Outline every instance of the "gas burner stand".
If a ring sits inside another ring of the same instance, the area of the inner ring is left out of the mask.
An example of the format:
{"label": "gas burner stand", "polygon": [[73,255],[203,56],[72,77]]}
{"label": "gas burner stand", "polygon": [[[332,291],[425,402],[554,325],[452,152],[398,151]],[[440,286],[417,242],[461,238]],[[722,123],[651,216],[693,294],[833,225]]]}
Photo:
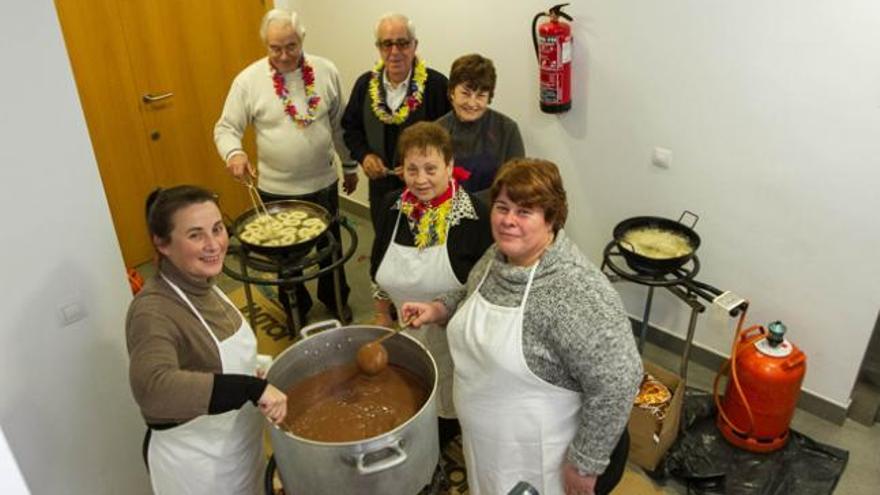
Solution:
{"label": "gas burner stand", "polygon": [[[667,273],[636,272],[628,267],[617,242],[611,241],[603,250],[603,263],[601,269],[612,282],[624,280],[649,287],[638,339],[638,351],[642,354],[646,338],[655,287],[662,287],[681,300],[691,308],[690,318],[682,352],[679,375],[686,380],[690,353],[695,332],[698,315],[706,311],[706,306],[701,300],[711,303],[726,293],[712,286],[694,279],[700,268],[700,263],[696,254],[682,267]],[[743,303],[729,310],[730,316],[737,316]]]}
{"label": "gas burner stand", "polygon": [[[256,328],[254,305],[251,284],[278,287],[279,298],[286,298],[289,303],[286,308],[286,322],[289,336],[294,339],[302,325],[297,309],[296,286],[331,271],[333,275],[337,314],[342,316],[341,297],[341,285],[339,271],[348,260],[353,256],[358,244],[356,231],[346,218],[341,216],[335,219],[347,233],[350,240],[348,248],[340,257],[337,251],[341,244],[341,240],[337,240],[329,228],[323,234],[330,242],[323,248],[314,250],[304,256],[290,257],[285,256],[271,257],[250,251],[239,244],[229,246],[228,253],[236,256],[239,260],[239,265],[236,269],[225,263],[222,271],[228,276],[243,283],[245,291],[251,327]],[[317,270],[305,272],[305,270],[316,266],[328,258],[332,260],[330,264]],[[258,273],[273,273],[276,278],[264,278],[252,276],[251,270]]]}

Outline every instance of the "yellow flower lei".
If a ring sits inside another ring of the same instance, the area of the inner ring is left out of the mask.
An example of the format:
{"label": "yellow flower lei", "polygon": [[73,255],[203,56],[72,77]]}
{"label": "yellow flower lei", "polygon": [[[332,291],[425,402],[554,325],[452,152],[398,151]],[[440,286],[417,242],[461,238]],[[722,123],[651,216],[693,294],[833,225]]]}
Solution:
{"label": "yellow flower lei", "polygon": [[425,62],[417,58],[406,98],[397,110],[392,114],[383,97],[379,83],[384,66],[384,61],[378,61],[371,71],[371,78],[368,91],[370,95],[372,111],[380,121],[386,124],[399,125],[406,121],[411,112],[416,110],[423,103],[427,77],[427,70]]}
{"label": "yellow flower lei", "polygon": [[[452,207],[453,200],[451,199],[434,208],[428,208],[419,220],[417,227],[417,232],[414,237],[415,246],[420,249],[445,243],[447,232],[447,219]],[[408,203],[401,203],[401,210],[403,214],[409,216],[414,206]]]}

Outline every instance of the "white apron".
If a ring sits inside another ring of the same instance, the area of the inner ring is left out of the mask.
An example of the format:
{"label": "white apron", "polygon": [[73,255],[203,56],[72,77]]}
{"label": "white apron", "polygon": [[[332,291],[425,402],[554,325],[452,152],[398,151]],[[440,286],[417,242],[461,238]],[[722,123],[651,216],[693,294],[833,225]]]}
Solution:
{"label": "white apron", "polygon": [[578,428],[578,416],[581,406],[581,394],[548,383],[536,376],[527,366],[522,347],[523,312],[538,263],[532,268],[520,307],[505,307],[491,304],[478,293],[492,267],[491,261],[476,290],[461,306],[447,325],[450,348],[455,362],[454,385],[454,399],[463,433],[463,447],[470,491],[474,495],[505,495],[518,481],[527,481],[543,495],[564,495],[562,468],[566,451]]}
{"label": "white apron", "polygon": [[[204,415],[167,430],[154,430],[149,443],[148,460],[153,491],[157,495],[258,495],[260,488],[260,477],[264,460],[262,449],[262,415],[249,401],[239,409],[215,415]],[[224,374],[255,375],[257,340],[245,318],[241,317],[242,325],[233,335],[220,343],[204,319],[181,289],[163,275],[164,279],[196,315],[218,347]],[[229,306],[235,307],[221,291],[213,288]]]}
{"label": "white apron", "polygon": [[[394,242],[401,216],[399,212],[388,248],[376,274],[375,282],[388,293],[396,307],[400,308],[404,302],[428,302],[445,293],[463,286],[458,280],[453,270],[445,244],[422,249],[400,245]],[[452,377],[453,363],[450,355],[445,328],[439,325],[424,325],[418,329],[408,329],[404,332],[420,341],[429,351],[437,364],[438,372],[438,416],[445,418],[456,418],[452,397]]]}

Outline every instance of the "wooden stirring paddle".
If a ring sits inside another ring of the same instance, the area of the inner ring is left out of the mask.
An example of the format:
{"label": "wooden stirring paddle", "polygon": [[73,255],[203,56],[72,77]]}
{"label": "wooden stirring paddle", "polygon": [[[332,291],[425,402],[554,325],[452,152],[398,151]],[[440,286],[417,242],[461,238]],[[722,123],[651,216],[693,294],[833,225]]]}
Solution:
{"label": "wooden stirring paddle", "polygon": [[416,318],[413,316],[406,320],[396,329],[391,332],[361,346],[358,351],[356,357],[357,363],[361,371],[371,376],[376,375],[383,371],[387,367],[388,361],[388,355],[387,350],[382,344],[383,341],[395,335],[407,327]]}

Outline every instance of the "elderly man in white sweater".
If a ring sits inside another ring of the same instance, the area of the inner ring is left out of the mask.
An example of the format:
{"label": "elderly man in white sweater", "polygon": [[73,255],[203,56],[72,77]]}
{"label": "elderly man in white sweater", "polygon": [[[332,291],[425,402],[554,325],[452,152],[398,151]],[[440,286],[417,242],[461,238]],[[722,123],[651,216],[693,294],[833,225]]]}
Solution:
{"label": "elderly man in white sweater", "polygon": [[[320,204],[335,216],[338,211],[338,163],[343,165],[343,190],[349,195],[357,186],[356,163],[350,161],[342,136],[340,121],[345,105],[338,70],[330,60],[303,52],[305,30],[296,13],[273,8],[264,16],[259,33],[267,46],[268,56],[256,61],[241,71],[233,81],[220,118],[214,129],[215,143],[228,171],[239,180],[256,179],[261,198],[266,202],[287,199],[298,199]],[[337,313],[332,272],[319,277],[318,298],[333,314]],[[254,125],[258,152],[257,171],[242,147],[242,136],[250,123]],[[311,298],[304,286],[299,285],[296,292],[300,321],[304,323],[312,303]],[[344,271],[340,270],[342,314],[337,314],[343,321],[350,321],[351,311],[347,304],[349,290]],[[337,223],[330,230],[340,240],[340,230]],[[318,243],[319,250],[327,244],[325,239]]]}

